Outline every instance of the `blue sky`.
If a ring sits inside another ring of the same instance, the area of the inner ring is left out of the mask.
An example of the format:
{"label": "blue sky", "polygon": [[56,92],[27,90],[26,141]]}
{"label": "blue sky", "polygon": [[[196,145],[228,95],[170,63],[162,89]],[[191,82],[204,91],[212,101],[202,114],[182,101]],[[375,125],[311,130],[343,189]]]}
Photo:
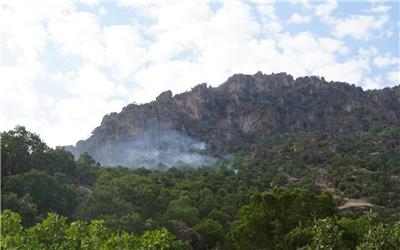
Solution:
{"label": "blue sky", "polygon": [[80,139],[86,139],[107,113],[121,110],[123,106],[133,102],[142,103],[153,100],[160,92],[170,89],[174,94],[189,90],[197,84],[205,82],[213,86],[219,85],[234,73],[287,72],[296,77],[308,75],[324,76],[329,81],[345,81],[369,89],[382,88],[399,84],[399,3],[395,1],[352,2],[328,1],[152,1],[128,0],[106,1],[68,1],[64,0],[0,1],[1,62],[0,71],[0,130],[6,130],[20,124],[40,134],[51,146],[73,144]]}

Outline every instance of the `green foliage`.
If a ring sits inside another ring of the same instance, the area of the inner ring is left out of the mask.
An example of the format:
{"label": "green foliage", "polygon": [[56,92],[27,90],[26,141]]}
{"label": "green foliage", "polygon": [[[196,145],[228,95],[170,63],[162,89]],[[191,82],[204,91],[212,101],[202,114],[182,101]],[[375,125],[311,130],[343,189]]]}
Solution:
{"label": "green foliage", "polygon": [[50,175],[52,175],[57,172],[63,173],[70,179],[74,178],[76,169],[75,168],[75,164],[73,156],[70,152],[67,152],[62,148],[51,149],[41,140],[39,136],[31,132],[27,131],[25,127],[21,126],[17,126],[16,129],[1,133],[1,151],[2,179],[7,176],[19,174],[35,169],[43,171]]}
{"label": "green foliage", "polygon": [[35,218],[37,214],[37,208],[36,204],[34,204],[32,197],[28,194],[27,194],[20,198],[14,193],[6,193],[1,196],[1,199],[2,209],[9,209],[18,213],[24,218],[24,224],[27,225],[33,225],[35,222]]}
{"label": "green foliage", "polygon": [[314,234],[312,242],[309,248],[312,249],[316,249],[320,250],[324,249],[328,250],[341,249],[341,244],[342,232],[332,218],[326,218],[318,220],[314,223],[313,230],[313,234]]}
{"label": "green foliage", "polygon": [[1,215],[1,221],[2,225],[1,229],[2,236],[0,240],[0,247],[3,249],[88,249],[130,249],[157,250],[161,249],[168,250],[181,250],[190,249],[186,243],[175,239],[175,236],[164,228],[153,231],[148,231],[139,237],[134,234],[123,232],[116,234],[111,231],[104,226],[103,221],[95,220],[88,224],[81,221],[77,221],[70,223],[66,223],[66,218],[53,213],[49,213],[48,217],[38,224],[31,228],[24,229],[21,224],[21,219],[19,215],[6,209]]}
{"label": "green foliage", "polygon": [[[62,174],[51,176],[42,171],[33,169],[25,173],[11,176],[5,178],[3,191],[6,193],[13,193],[22,198],[25,197],[31,197],[30,203],[35,203],[31,207],[37,206],[37,210],[41,213],[39,214],[44,216],[47,212],[52,211],[66,215],[71,215],[77,205],[76,196],[73,186],[69,185]],[[3,206],[11,208],[12,204],[8,204],[13,200],[6,199]]]}
{"label": "green foliage", "polygon": [[67,152],[60,148],[52,149],[47,146],[37,135],[26,130],[25,127],[18,126],[13,130],[1,133],[2,199],[2,204],[5,209],[11,209],[21,214],[24,219],[24,225],[32,225],[38,220],[50,211],[54,211],[64,215],[71,216],[77,205],[76,189],[72,183],[75,178],[76,171],[74,159],[71,153]]}
{"label": "green foliage", "polygon": [[168,217],[169,218],[173,220],[181,220],[187,224],[191,226],[195,225],[199,221],[198,217],[199,217],[197,209],[191,204],[191,199],[187,196],[183,196],[177,200],[171,201],[171,202],[168,207],[167,213],[166,213]]}
{"label": "green foliage", "polygon": [[314,232],[312,226],[308,226],[304,227],[300,224],[299,226],[293,229],[286,235],[284,239],[285,245],[288,249],[301,249],[306,248],[307,245],[311,243],[314,236]]}
{"label": "green foliage", "polygon": [[252,145],[248,148],[241,149],[232,164],[239,170],[239,174],[245,178],[251,180],[253,185],[262,186],[268,188],[272,186],[299,187],[306,187],[316,192],[329,188],[337,191],[336,194],[344,197],[368,199],[371,203],[391,208],[400,208],[400,184],[399,180],[400,170],[400,127],[395,127],[378,130],[336,134],[315,132],[292,134],[285,134],[270,138],[264,143],[257,145]]}
{"label": "green foliage", "polygon": [[95,160],[87,153],[83,153],[80,157],[76,162],[76,181],[82,185],[89,186],[94,186],[99,175],[101,170],[99,167],[99,164],[95,162]]}
{"label": "green foliage", "polygon": [[[400,222],[395,223],[400,205],[399,162],[400,128],[394,128],[367,132],[336,134],[305,133],[272,138],[262,145],[248,145],[236,150],[231,159],[219,162],[208,168],[173,167],[162,171],[145,169],[109,168],[100,166],[89,154],[84,154],[75,162],[71,154],[59,148],[50,149],[34,134],[21,127],[2,133],[2,164],[7,168],[2,170],[2,209],[10,209],[17,214],[4,210],[2,216],[2,232],[1,247],[7,249],[186,249],[188,244],[175,240],[176,237],[192,239],[193,247],[198,233],[211,249],[393,249],[400,244]],[[340,203],[340,197],[361,198],[380,205],[372,208],[378,214],[364,216],[363,210],[349,209],[338,210],[336,203]],[[187,232],[195,230],[194,235],[185,236],[177,225],[183,225]],[[332,195],[325,190],[336,195],[334,200]]]}
{"label": "green foliage", "polygon": [[279,189],[274,189],[271,193],[264,192],[253,196],[251,204],[241,208],[239,212],[239,218],[233,222],[231,227],[230,236],[235,245],[239,249],[243,249],[247,246],[254,249],[283,249],[286,242],[282,241],[288,233],[299,225],[310,225],[315,218],[322,218],[334,215],[336,211],[333,199],[326,194],[322,194],[319,196],[315,196],[309,191],[297,189],[290,191]]}
{"label": "green foliage", "polygon": [[198,224],[194,227],[197,232],[201,234],[201,235],[204,239],[210,249],[214,248],[218,243],[223,244],[225,236],[224,235],[224,231],[223,227],[220,223],[215,221],[211,219],[206,219]]}
{"label": "green foliage", "polygon": [[139,235],[143,234],[143,232],[145,228],[145,224],[141,217],[139,213],[132,212],[132,213],[121,215],[116,214],[100,216],[103,221],[104,219],[104,223],[106,227],[118,232],[126,231],[127,232],[132,232]]}
{"label": "green foliage", "polygon": [[31,155],[29,162],[30,168],[37,169],[45,172],[50,175],[54,175],[56,173],[62,173],[66,175],[70,179],[74,179],[76,174],[76,167],[73,156],[70,152],[66,152],[63,148],[58,148],[54,149],[49,149],[45,151],[39,151]]}
{"label": "green foliage", "polygon": [[186,249],[190,249],[188,245],[180,241],[176,241],[174,235],[169,232],[168,232],[165,228],[153,231],[148,231],[141,237],[140,237],[139,241],[141,245],[138,249],[142,249],[157,250],[161,249],[164,250],[170,249],[173,250]]}
{"label": "green foliage", "polygon": [[39,136],[26,130],[26,128],[22,126],[17,126],[15,129],[10,131],[1,133],[1,177],[22,173],[28,169],[30,165],[30,159],[32,155],[38,152],[45,152],[48,148],[44,142],[42,142]]}
{"label": "green foliage", "polygon": [[343,243],[351,249],[355,249],[357,245],[359,245],[363,240],[364,236],[367,232],[370,224],[374,224],[377,222],[372,219],[376,216],[370,213],[366,215],[368,216],[363,216],[356,219],[352,219],[345,217],[338,219],[337,223],[339,227],[342,232],[342,237]]}
{"label": "green foliage", "polygon": [[125,213],[134,209],[131,203],[125,201],[111,192],[107,190],[98,190],[96,189],[95,193],[89,197],[87,201],[81,205],[76,212],[77,216],[87,220],[97,218],[103,215],[111,215],[115,214],[120,216]]}
{"label": "green foliage", "polygon": [[2,249],[16,249],[21,246],[22,246],[23,242],[23,228],[21,224],[21,218],[19,214],[11,212],[10,210],[6,210],[4,211],[3,211],[0,218],[1,220],[1,234],[0,245]]}
{"label": "green foliage", "polygon": [[377,225],[369,225],[368,231],[364,237],[364,241],[361,245],[357,246],[357,250],[368,250],[381,249],[394,250],[399,248],[400,238],[398,232],[398,227],[399,221],[397,224],[392,227],[386,226],[380,223]]}

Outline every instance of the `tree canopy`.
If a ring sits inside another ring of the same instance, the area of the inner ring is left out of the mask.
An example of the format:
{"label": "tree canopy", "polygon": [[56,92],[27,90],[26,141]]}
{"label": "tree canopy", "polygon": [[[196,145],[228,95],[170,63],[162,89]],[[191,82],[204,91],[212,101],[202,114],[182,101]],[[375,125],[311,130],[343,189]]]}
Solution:
{"label": "tree canopy", "polygon": [[[217,161],[213,166],[194,168],[188,166],[172,167],[165,170],[100,166],[87,152],[75,160],[72,154],[62,148],[50,149],[38,136],[22,127],[17,127],[13,130],[2,133],[2,210],[1,220],[2,232],[1,247],[5,249],[16,248],[31,249],[265,249],[396,249],[400,244],[400,225],[398,169],[400,130],[393,128],[375,131],[335,135],[308,134],[285,135],[271,140],[263,144],[231,149],[226,160]],[[350,206],[345,201],[362,201],[369,206]]]}

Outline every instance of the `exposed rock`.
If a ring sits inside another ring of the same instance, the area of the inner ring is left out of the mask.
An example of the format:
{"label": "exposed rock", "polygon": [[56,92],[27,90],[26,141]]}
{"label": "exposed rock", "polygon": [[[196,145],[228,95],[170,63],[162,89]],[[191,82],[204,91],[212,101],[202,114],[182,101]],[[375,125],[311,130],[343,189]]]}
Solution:
{"label": "exposed rock", "polygon": [[[90,153],[97,161],[111,165],[129,165],[125,155],[118,155],[121,145],[125,145],[128,151],[130,146],[124,142],[133,142],[148,151],[172,148],[177,152],[190,148],[185,152],[192,152],[191,141],[214,147],[237,146],[243,143],[251,143],[263,141],[273,135],[303,131],[339,132],[361,130],[400,125],[400,86],[380,90],[364,91],[360,87],[340,82],[328,82],[317,76],[295,78],[285,73],[266,75],[259,72],[254,75],[237,74],[232,76],[223,84],[215,88],[202,84],[195,87],[190,91],[172,96],[172,92],[167,91],[159,95],[155,101],[143,105],[129,104],[119,113],[113,113],[104,117],[100,126],[95,129],[89,139],[77,142],[76,155],[86,152]],[[106,161],[111,157],[118,161]],[[143,136],[152,140],[142,140]]]}
{"label": "exposed rock", "polygon": [[193,249],[194,250],[208,250],[207,244],[204,241],[199,233],[198,233],[192,228],[181,222],[175,222],[175,224],[178,228],[178,239],[180,240],[189,242]]}
{"label": "exposed rock", "polygon": [[166,91],[160,94],[156,99],[157,102],[166,102],[171,100],[172,98],[172,93],[169,89],[168,91]]}

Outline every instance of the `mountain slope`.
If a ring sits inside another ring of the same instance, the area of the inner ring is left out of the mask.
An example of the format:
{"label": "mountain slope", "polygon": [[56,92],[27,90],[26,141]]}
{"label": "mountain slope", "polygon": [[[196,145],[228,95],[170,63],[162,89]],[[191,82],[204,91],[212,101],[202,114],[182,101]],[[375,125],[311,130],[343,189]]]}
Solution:
{"label": "mountain slope", "polygon": [[198,152],[207,147],[237,146],[246,143],[257,143],[265,140],[271,136],[283,133],[292,133],[308,131],[335,132],[352,131],[395,126],[400,125],[400,86],[380,90],[364,91],[359,87],[340,82],[328,82],[318,76],[295,78],[285,73],[266,75],[259,72],[254,75],[235,74],[223,84],[215,88],[202,84],[195,87],[190,91],[173,96],[169,90],[161,94],[154,101],[143,105],[129,104],[119,113],[112,113],[104,117],[100,126],[95,129],[89,139],[78,142],[73,150],[76,156],[88,151],[98,161],[107,165],[125,165],[135,167],[140,166],[175,165],[181,162],[197,165],[214,160]]}

